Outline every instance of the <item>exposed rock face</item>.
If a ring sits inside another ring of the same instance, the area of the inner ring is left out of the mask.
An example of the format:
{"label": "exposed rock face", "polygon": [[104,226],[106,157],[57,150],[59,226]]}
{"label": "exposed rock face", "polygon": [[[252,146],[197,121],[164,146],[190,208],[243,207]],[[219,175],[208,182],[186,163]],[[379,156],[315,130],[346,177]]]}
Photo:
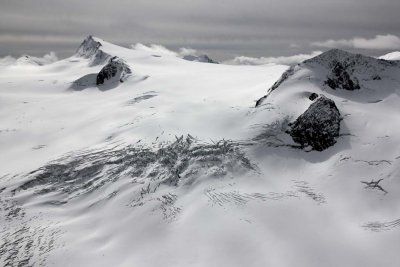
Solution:
{"label": "exposed rock face", "polygon": [[292,123],[288,126],[292,127],[288,132],[296,143],[298,143],[303,147],[311,146],[313,150],[322,151],[332,146],[336,143],[336,139],[339,135],[341,118],[340,113],[335,104],[332,100],[322,95],[315,102],[311,104],[309,108]]}
{"label": "exposed rock face", "polygon": [[86,37],[79,47],[77,51],[77,55],[87,58],[88,58],[96,54],[96,53],[102,45],[101,43],[95,40],[94,39],[92,36],[87,36],[89,37]]}
{"label": "exposed rock face", "polygon": [[76,53],[77,56],[86,58],[91,59],[90,65],[95,65],[104,64],[111,56],[100,49],[101,45],[102,47],[101,41],[91,36],[88,36],[82,43],[79,47]]}
{"label": "exposed rock face", "polygon": [[325,85],[326,83],[330,88],[334,89],[338,89],[353,90],[360,89],[360,86],[357,78],[356,77],[352,77],[341,62],[337,62],[335,66],[333,67],[331,76],[325,81]]}
{"label": "exposed rock face", "polygon": [[300,64],[300,66],[304,66],[313,69],[324,69],[328,71],[326,79],[323,79],[325,85],[327,85],[333,89],[356,90],[362,88],[365,82],[381,79],[381,75],[388,70],[394,70],[397,72],[400,65],[397,61],[388,61],[374,58],[358,54],[354,54],[338,49],[332,49],[314,58],[307,60]]}
{"label": "exposed rock face", "polygon": [[127,78],[132,72],[129,66],[121,59],[117,57],[112,57],[109,61],[107,65],[103,67],[101,71],[97,74],[96,85],[100,85],[118,82],[124,82]]}
{"label": "exposed rock face", "polygon": [[312,93],[309,97],[310,100],[313,101],[319,97],[320,96],[316,93]]}
{"label": "exposed rock face", "polygon": [[189,61],[193,61],[207,63],[211,63],[218,64],[218,62],[213,60],[206,55],[194,56],[196,55],[187,55],[182,58]]}

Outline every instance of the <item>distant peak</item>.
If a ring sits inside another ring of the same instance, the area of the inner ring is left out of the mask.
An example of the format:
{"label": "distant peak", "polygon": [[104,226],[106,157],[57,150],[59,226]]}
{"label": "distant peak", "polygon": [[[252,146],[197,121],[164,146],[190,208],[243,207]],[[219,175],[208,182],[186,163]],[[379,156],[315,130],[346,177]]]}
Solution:
{"label": "distant peak", "polygon": [[88,35],[80,45],[77,50],[77,55],[80,56],[87,58],[88,58],[94,55],[102,44],[101,45],[100,39],[96,38],[91,35]]}
{"label": "distant peak", "polygon": [[208,57],[208,55],[203,54],[198,56],[194,55],[187,55],[182,58],[189,61],[201,62],[206,63],[211,63],[218,64],[218,62],[213,60],[212,59]]}
{"label": "distant peak", "polygon": [[39,65],[31,56],[27,55],[23,55],[21,56],[17,59],[16,60],[15,62],[18,64],[24,64]]}
{"label": "distant peak", "polygon": [[88,35],[84,40],[78,48],[76,54],[76,56],[81,57],[88,59],[90,59],[90,65],[94,66],[95,65],[104,64],[111,56],[111,55],[101,49],[103,40],[100,39],[92,36],[93,35]]}

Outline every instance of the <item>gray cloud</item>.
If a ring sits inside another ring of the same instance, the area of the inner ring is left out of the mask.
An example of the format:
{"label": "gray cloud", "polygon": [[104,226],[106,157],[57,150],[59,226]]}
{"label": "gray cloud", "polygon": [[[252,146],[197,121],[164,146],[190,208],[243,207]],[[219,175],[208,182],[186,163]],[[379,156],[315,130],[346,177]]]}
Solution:
{"label": "gray cloud", "polygon": [[58,0],[2,0],[0,12],[0,56],[11,54],[15,56],[25,53],[41,55],[51,50],[62,56],[70,56],[85,36],[91,34],[114,43],[127,46],[133,43],[158,43],[176,51],[180,47],[190,47],[207,52],[211,57],[222,60],[241,55],[249,57],[266,57],[287,56],[300,53],[309,54],[313,49],[310,43],[326,40],[349,40],[357,36],[363,36],[367,39],[387,33],[400,36],[400,18],[398,14],[400,7],[400,0],[328,0],[324,1],[316,0],[250,0],[246,1],[234,0],[167,0],[163,1],[149,0],[120,1],[96,0],[79,1],[75,0],[64,1]]}

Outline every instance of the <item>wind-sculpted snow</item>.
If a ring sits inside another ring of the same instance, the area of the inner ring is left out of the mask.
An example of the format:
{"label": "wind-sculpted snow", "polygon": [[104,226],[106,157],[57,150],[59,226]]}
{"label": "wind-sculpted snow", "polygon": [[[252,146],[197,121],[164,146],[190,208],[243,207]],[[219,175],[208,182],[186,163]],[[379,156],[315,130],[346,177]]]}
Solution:
{"label": "wind-sculpted snow", "polygon": [[252,201],[259,201],[263,202],[268,201],[278,201],[285,200],[293,198],[310,198],[318,204],[324,204],[327,202],[325,196],[319,193],[316,193],[314,189],[305,181],[293,181],[294,184],[291,189],[284,192],[269,192],[265,194],[253,192],[253,193],[234,191],[217,190],[214,188],[208,188],[204,193],[207,197],[212,205],[224,206],[225,205],[237,205],[242,206],[247,204]]}
{"label": "wind-sculpted snow", "polygon": [[271,88],[268,89],[267,93],[268,94],[256,101],[256,103],[255,107],[257,107],[262,104],[265,99],[267,98],[270,93],[276,89],[284,82],[290,77],[294,74],[295,70],[296,70],[295,67],[290,67],[289,69],[285,71],[277,81],[273,84]]}
{"label": "wind-sculpted snow", "polygon": [[371,222],[364,224],[363,227],[368,230],[375,232],[387,231],[390,230],[400,227],[400,219],[397,219],[397,220],[386,222],[378,222],[380,221]]}
{"label": "wind-sculpted snow", "polygon": [[157,92],[153,92],[151,91],[141,96],[136,97],[132,99],[127,102],[127,105],[134,105],[141,102],[146,100],[149,99],[150,99],[157,96],[155,93]]}
{"label": "wind-sculpted snow", "polygon": [[65,193],[65,198],[60,203],[65,203],[69,200],[94,191],[103,186],[114,182],[123,177],[129,177],[133,182],[146,184],[141,189],[135,202],[140,202],[145,195],[156,191],[160,184],[174,186],[196,183],[199,177],[224,177],[227,173],[252,170],[255,168],[240,150],[237,144],[224,140],[209,144],[202,144],[188,135],[185,139],[182,135],[174,143],[163,143],[160,147],[154,148],[138,145],[133,145],[122,148],[113,148],[96,151],[82,151],[78,153],[74,153],[51,163],[29,174],[30,179],[13,191],[17,193],[22,190],[33,190],[37,194],[43,194],[55,192]]}

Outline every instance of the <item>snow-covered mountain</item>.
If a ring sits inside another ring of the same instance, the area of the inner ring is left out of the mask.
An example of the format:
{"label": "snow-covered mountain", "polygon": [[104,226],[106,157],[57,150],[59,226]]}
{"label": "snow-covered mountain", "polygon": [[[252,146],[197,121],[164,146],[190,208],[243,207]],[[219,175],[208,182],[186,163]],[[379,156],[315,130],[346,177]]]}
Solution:
{"label": "snow-covered mountain", "polygon": [[0,265],[11,266],[318,266],[398,266],[400,245],[399,164],[400,128],[397,123],[399,116],[400,69],[398,62],[375,59],[338,50],[332,50],[291,68],[279,65],[237,66],[191,62],[170,54],[155,55],[150,51],[123,48],[90,36],[83,41],[74,56],[47,65],[11,64],[0,68],[0,146],[1,150],[0,187]]}

